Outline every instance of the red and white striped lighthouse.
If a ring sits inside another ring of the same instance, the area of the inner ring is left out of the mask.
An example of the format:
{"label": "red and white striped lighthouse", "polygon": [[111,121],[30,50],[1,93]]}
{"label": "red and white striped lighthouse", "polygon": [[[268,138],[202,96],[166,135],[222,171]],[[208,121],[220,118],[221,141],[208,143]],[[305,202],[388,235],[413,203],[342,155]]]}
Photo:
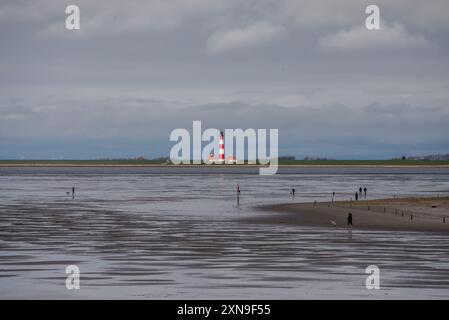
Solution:
{"label": "red and white striped lighthouse", "polygon": [[224,145],[224,136],[223,132],[220,132],[219,143],[219,157],[218,162],[220,163],[224,163],[225,161],[225,157],[224,150],[225,152]]}

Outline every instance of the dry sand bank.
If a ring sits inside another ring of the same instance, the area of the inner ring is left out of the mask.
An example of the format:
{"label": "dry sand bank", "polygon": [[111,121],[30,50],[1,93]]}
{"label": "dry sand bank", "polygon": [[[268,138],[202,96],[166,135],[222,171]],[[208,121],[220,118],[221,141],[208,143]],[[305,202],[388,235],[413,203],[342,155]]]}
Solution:
{"label": "dry sand bank", "polygon": [[449,197],[438,197],[436,198],[405,198],[350,201],[308,203],[300,203],[278,204],[258,207],[262,210],[275,212],[275,214],[246,219],[252,222],[271,223],[277,224],[282,223],[292,225],[303,225],[329,227],[346,227],[348,213],[352,212],[354,229],[390,230],[413,231],[449,232]]}

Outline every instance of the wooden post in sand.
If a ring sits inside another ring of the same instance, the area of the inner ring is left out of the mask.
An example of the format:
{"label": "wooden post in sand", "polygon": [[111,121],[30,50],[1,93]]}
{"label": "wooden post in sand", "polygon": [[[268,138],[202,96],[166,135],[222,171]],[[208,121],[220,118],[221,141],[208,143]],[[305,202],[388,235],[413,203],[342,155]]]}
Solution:
{"label": "wooden post in sand", "polygon": [[410,216],[411,220],[413,220],[413,215]]}

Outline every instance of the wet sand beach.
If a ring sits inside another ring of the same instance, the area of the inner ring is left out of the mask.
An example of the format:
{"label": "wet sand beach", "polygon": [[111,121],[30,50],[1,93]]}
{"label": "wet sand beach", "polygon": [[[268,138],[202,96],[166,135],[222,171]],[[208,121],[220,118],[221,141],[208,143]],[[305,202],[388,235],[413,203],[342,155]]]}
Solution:
{"label": "wet sand beach", "polygon": [[[449,193],[449,180],[446,169],[434,169],[413,174],[403,169],[360,169],[356,171],[344,169],[307,169],[266,177],[244,173],[219,173],[190,170],[175,173],[171,170],[128,168],[0,168],[0,299],[71,299],[76,298],[123,299],[282,299],[317,298],[380,299],[449,298],[449,233],[378,230],[359,227],[362,208],[354,212],[354,227],[351,232],[339,225],[345,222],[344,201],[341,218],[335,217],[337,225],[279,223],[282,216],[286,219],[297,212],[274,212],[261,209],[261,205],[309,203],[316,199],[323,208],[333,190],[337,190],[336,199],[342,201],[350,197],[355,186],[367,186],[370,197],[382,199],[397,193],[401,198],[430,197]],[[381,273],[381,290],[366,290],[366,267],[373,264],[379,266]],[[81,272],[81,290],[66,290],[66,266],[76,264]],[[240,184],[241,196],[237,204],[235,187]],[[292,185],[296,187],[296,199],[288,195]],[[75,199],[69,194],[72,187],[76,188]],[[258,223],[265,218],[275,223]]]}
{"label": "wet sand beach", "polygon": [[353,228],[361,229],[439,232],[449,232],[449,197],[430,197],[424,198],[409,197],[405,198],[398,198],[352,201],[319,202],[315,203],[295,203],[268,205],[260,206],[261,210],[274,212],[272,216],[266,216],[247,219],[255,222],[280,223],[292,225],[315,226],[327,227],[331,226],[340,227],[346,227],[349,211],[353,216]]}

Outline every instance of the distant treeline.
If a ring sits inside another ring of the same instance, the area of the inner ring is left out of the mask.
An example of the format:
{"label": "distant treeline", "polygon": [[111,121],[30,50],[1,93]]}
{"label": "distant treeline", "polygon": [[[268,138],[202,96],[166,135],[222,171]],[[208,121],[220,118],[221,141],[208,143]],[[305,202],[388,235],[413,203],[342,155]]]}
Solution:
{"label": "distant treeline", "polygon": [[400,158],[395,158],[391,160],[449,160],[449,154],[435,154],[433,155],[415,156],[403,156]]}
{"label": "distant treeline", "polygon": [[[336,160],[334,159],[323,157],[313,157],[307,156],[302,159],[304,161],[321,161],[332,160]],[[282,161],[292,161],[297,160],[295,156],[281,156],[277,158],[279,159],[277,160]]]}

